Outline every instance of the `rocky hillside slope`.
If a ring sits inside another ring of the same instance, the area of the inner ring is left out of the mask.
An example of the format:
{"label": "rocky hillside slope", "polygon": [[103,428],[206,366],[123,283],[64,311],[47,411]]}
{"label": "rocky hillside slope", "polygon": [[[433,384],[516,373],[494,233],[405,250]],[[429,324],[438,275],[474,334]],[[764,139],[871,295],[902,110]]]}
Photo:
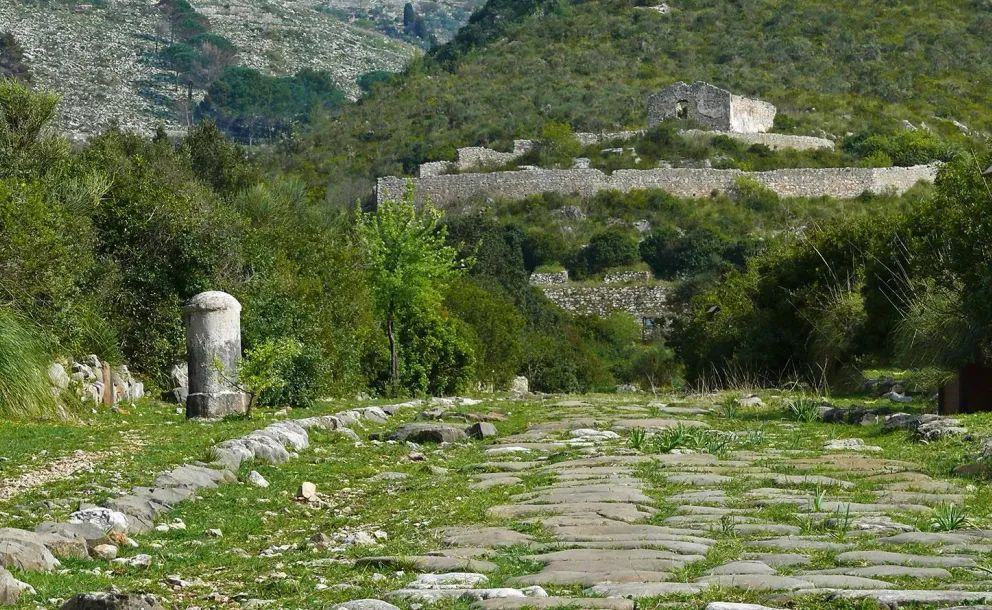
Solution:
{"label": "rocky hillside slope", "polygon": [[[62,127],[79,139],[91,136],[117,120],[123,127],[148,132],[163,123],[167,129],[182,129],[171,107],[173,101],[186,92],[176,88],[172,74],[158,61],[157,52],[168,43],[168,27],[154,0],[112,0],[95,4],[57,3],[38,5],[17,0],[0,0],[0,31],[12,31],[22,47],[36,84],[60,92],[64,97],[60,106]],[[263,2],[248,0],[198,0],[192,3],[197,11],[209,18],[213,30],[237,44],[241,63],[270,74],[289,75],[307,67],[331,72],[339,86],[356,96],[355,77],[370,70],[399,70],[414,53],[413,48],[372,31],[350,25],[321,10],[321,3],[310,0],[283,0]]]}
{"label": "rocky hillside slope", "polygon": [[746,96],[767,100],[780,108],[775,132],[843,138],[847,133],[923,124],[946,137],[988,132],[992,125],[986,97],[992,76],[988,50],[992,44],[992,12],[987,3],[964,0],[914,1],[890,5],[847,0],[835,5],[799,0],[786,6],[772,0],[680,0],[671,2],[611,0],[576,2],[544,0],[490,0],[453,41],[432,52],[434,60],[381,88],[369,101],[344,109],[334,121],[315,129],[308,143],[300,144],[292,165],[314,167],[314,185],[360,173],[371,175],[410,174],[424,161],[453,160],[457,147],[485,145],[509,151],[515,138],[535,138],[549,121],[568,123],[575,131],[592,132],[645,128],[647,95],[677,81],[702,80]]}

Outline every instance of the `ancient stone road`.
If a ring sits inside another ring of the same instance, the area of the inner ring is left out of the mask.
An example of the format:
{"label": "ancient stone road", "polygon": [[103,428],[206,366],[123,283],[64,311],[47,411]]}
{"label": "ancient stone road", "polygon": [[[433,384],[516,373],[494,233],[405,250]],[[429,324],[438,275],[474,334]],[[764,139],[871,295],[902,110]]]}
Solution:
{"label": "ancient stone road", "polygon": [[[705,427],[698,409],[660,409],[665,419],[649,416],[645,407],[627,406],[607,418],[595,407],[569,401],[551,412],[566,414],[560,420],[532,425],[526,433],[502,439],[488,451],[492,460],[479,466],[473,487],[481,493],[496,486],[518,486],[527,475],[550,475],[551,483],[513,496],[513,503],[490,507],[486,516],[507,520],[506,527],[455,527],[440,531],[443,550],[413,559],[418,571],[455,571],[442,587],[419,582],[389,595],[391,602],[422,603],[456,597],[476,599],[487,610],[515,609],[523,605],[631,608],[636,599],[674,594],[693,594],[711,588],[782,592],[795,599],[808,594],[827,594],[837,599],[872,598],[893,606],[916,602],[949,605],[992,602],[992,589],[979,565],[992,547],[992,532],[967,530],[944,533],[918,531],[914,524],[928,521],[937,505],[963,503],[965,488],[924,475],[915,464],[849,450],[786,451],[773,449],[731,452],[720,457],[705,453],[644,454],[631,450],[619,432],[641,427],[649,434],[679,424]],[[485,558],[501,546],[530,545],[528,559],[542,566],[538,571],[506,580],[504,589],[485,589],[485,574],[496,567]],[[549,464],[546,456],[567,447],[579,447],[590,456]],[[546,587],[581,586],[582,596],[544,597]],[[539,524],[551,539],[540,540],[514,530]],[[674,483],[677,493],[665,493]]]}

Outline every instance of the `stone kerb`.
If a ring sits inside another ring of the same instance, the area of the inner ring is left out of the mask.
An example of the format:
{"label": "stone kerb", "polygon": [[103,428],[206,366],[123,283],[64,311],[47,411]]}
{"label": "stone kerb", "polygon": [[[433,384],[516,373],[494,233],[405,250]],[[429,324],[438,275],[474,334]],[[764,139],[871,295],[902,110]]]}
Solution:
{"label": "stone kerb", "polygon": [[240,304],[232,295],[218,291],[211,291],[197,294],[185,304],[182,311],[187,331],[187,356],[189,383],[186,412],[188,418],[218,418],[231,413],[243,413],[247,408],[246,396],[233,384],[237,378],[239,361],[241,357]]}

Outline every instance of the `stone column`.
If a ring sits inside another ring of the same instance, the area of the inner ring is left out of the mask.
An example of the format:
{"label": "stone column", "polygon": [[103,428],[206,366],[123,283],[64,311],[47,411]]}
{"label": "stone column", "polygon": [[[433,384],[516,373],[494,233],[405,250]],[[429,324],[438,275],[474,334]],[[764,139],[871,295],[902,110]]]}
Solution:
{"label": "stone column", "polygon": [[[241,349],[240,318],[241,305],[235,298],[224,292],[210,291],[196,295],[185,304],[182,311],[187,331],[187,353],[189,388],[186,406],[186,418],[218,418],[230,413],[244,413],[247,408],[247,397],[231,381],[237,378]],[[218,369],[214,362],[220,363],[222,374]]]}

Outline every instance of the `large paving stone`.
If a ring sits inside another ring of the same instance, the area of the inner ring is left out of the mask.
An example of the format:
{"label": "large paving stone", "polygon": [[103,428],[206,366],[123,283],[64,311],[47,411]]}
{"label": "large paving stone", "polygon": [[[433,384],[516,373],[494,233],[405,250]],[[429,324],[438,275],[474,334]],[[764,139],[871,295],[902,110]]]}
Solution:
{"label": "large paving stone", "polygon": [[805,565],[811,561],[809,556],[803,554],[783,553],[749,553],[744,556],[749,559],[760,561],[771,566],[786,567],[790,566]]}
{"label": "large paving stone", "polygon": [[432,423],[411,423],[402,426],[389,435],[389,439],[402,442],[407,441],[419,443],[427,443],[458,442],[468,438],[464,430],[454,426]]}
{"label": "large paving stone", "polygon": [[645,549],[625,550],[597,549],[565,549],[540,554],[524,556],[525,560],[547,564],[565,562],[577,562],[581,563],[598,562],[609,562],[619,566],[632,567],[635,562],[644,561],[672,561],[667,566],[672,566],[694,560],[677,553]]}
{"label": "large paving stone", "polygon": [[892,564],[912,566],[935,567],[971,567],[976,565],[975,560],[969,557],[947,556],[930,556],[881,551],[852,551],[838,554],[835,558],[838,563]]}
{"label": "large paving stone", "polygon": [[634,601],[626,599],[591,598],[557,597],[547,597],[545,598],[500,598],[483,600],[475,603],[472,607],[478,610],[521,610],[525,608],[532,608],[539,610],[570,607],[609,610],[634,610]]}
{"label": "large paving stone", "polygon": [[745,544],[752,546],[784,550],[811,550],[834,551],[843,551],[851,547],[849,544],[838,543],[821,540],[812,540],[807,538],[787,536],[768,540],[750,541]]}
{"label": "large paving stone", "polygon": [[704,490],[700,491],[685,492],[673,495],[668,498],[670,502],[678,504],[706,504],[723,505],[728,503],[732,500],[723,490]]}
{"label": "large paving stone", "polygon": [[615,431],[624,431],[636,428],[641,428],[649,431],[676,428],[681,424],[685,427],[690,428],[709,428],[710,426],[704,422],[696,420],[655,418],[646,418],[642,419],[620,419],[613,422],[611,429]]}
{"label": "large paving stone", "polygon": [[782,590],[787,591],[808,588],[815,586],[809,581],[783,576],[755,574],[743,574],[741,575],[718,575],[699,578],[694,582],[720,587],[764,591]]}
{"label": "large paving stone", "polygon": [[489,478],[470,484],[468,489],[475,491],[483,491],[498,487],[515,485],[523,482],[523,480],[517,477],[509,476],[500,476],[502,477]]}
{"label": "large paving stone", "polygon": [[400,610],[397,607],[384,601],[376,599],[361,599],[346,602],[333,606],[333,610]]}
{"label": "large paving stone", "polygon": [[607,518],[627,522],[635,522],[648,518],[654,513],[654,509],[638,507],[632,504],[599,502],[565,502],[557,504],[531,505],[501,505],[490,507],[486,512],[486,516],[513,519],[545,514],[574,514],[597,515]]}
{"label": "large paving stone", "polygon": [[893,565],[879,565],[873,566],[854,568],[840,568],[844,574],[871,578],[874,577],[904,577],[920,579],[927,579],[931,578],[945,580],[950,579],[952,576],[950,572],[942,568],[931,568]]}
{"label": "large paving stone", "polygon": [[895,587],[892,584],[887,582],[858,576],[846,575],[803,575],[796,577],[814,584],[817,588],[858,589],[890,589]]}
{"label": "large paving stone", "polygon": [[697,487],[700,486],[715,486],[731,482],[732,478],[724,475],[700,473],[698,474],[674,474],[666,476],[667,481],[671,483],[688,485]]}
{"label": "large paving stone", "polygon": [[359,567],[377,567],[398,570],[411,569],[422,572],[492,572],[498,570],[498,566],[491,562],[482,560],[454,557],[432,556],[381,556],[363,558],[356,560],[355,565]]}
{"label": "large paving stone", "polygon": [[988,603],[992,602],[992,592],[940,590],[849,590],[847,591],[836,591],[832,593],[828,601],[867,599],[875,600],[882,606],[893,608],[911,605],[930,604],[938,605],[943,604],[967,604]]}
{"label": "large paving stone", "polygon": [[[591,487],[578,487],[534,494],[525,494],[531,497],[524,501],[525,504],[555,504],[578,503],[611,503],[615,502],[653,504],[655,500],[638,489],[620,486],[593,486]],[[517,495],[514,500],[522,500]],[[607,487],[601,490],[600,487]]]}
{"label": "large paving stone", "polygon": [[[821,502],[820,510],[824,512],[844,514],[869,513],[902,512],[931,512],[931,508],[925,506],[912,504],[857,503],[853,502],[833,501]],[[810,511],[817,509],[815,508],[812,501],[803,504],[800,509]]]}
{"label": "large paving stone", "polygon": [[599,595],[609,598],[619,597],[624,598],[645,598],[676,594],[697,594],[704,590],[708,585],[704,583],[679,583],[657,582],[655,583],[629,583],[599,584],[587,589],[583,592],[591,595]]}
{"label": "large paving stone", "polygon": [[570,563],[566,565],[553,564],[539,573],[507,579],[507,584],[516,585],[551,585],[560,586],[579,585],[587,587],[603,583],[621,583],[662,582],[668,580],[670,573],[645,570],[626,570],[619,568],[612,568],[607,565],[598,565],[594,564],[585,569],[581,566]]}
{"label": "large paving stone", "polygon": [[854,488],[854,483],[836,478],[819,475],[790,475],[781,474],[768,477],[759,474],[759,478],[770,480],[773,485],[785,487],[791,486],[816,485],[827,487]]}
{"label": "large paving stone", "polygon": [[527,544],[534,540],[531,536],[507,528],[495,527],[451,527],[438,530],[442,536],[442,543],[446,546],[456,547],[461,546],[473,546],[494,547],[509,546]]}
{"label": "large paving stone", "polygon": [[718,575],[737,575],[748,574],[769,575],[776,574],[776,570],[763,562],[757,561],[734,561],[729,563],[718,566],[708,571],[707,574],[711,576]]}
{"label": "large paving stone", "polygon": [[985,536],[985,532],[977,531],[973,532],[963,532],[959,533],[951,532],[941,532],[937,533],[927,532],[911,532],[903,533],[879,539],[879,542],[887,544],[910,544],[915,543],[927,545],[969,544],[979,540],[992,541]]}
{"label": "large paving stone", "polygon": [[960,505],[964,503],[964,494],[957,494],[913,492],[895,491],[879,491],[874,493],[881,502],[894,503],[899,503],[922,504],[933,506],[938,506],[942,504],[955,504]]}

